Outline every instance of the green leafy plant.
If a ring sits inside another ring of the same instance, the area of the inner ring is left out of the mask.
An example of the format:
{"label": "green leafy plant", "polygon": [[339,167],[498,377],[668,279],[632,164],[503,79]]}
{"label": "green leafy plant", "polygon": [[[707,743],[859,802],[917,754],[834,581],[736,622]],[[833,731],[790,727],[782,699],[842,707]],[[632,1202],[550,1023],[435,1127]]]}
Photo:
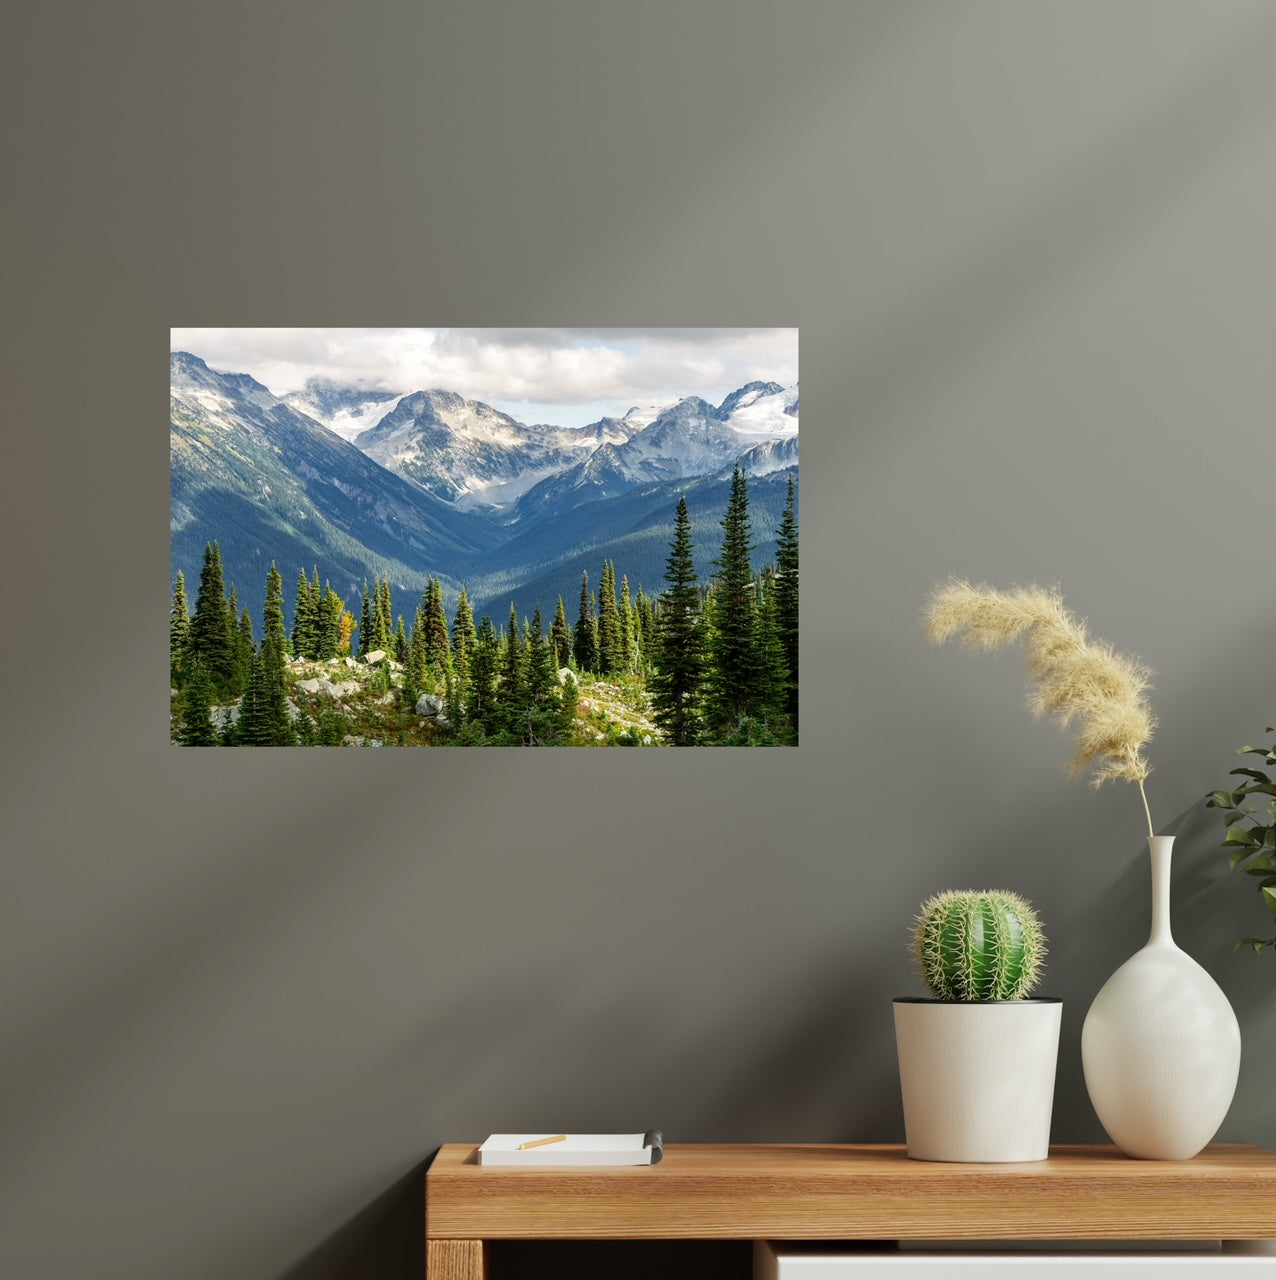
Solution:
{"label": "green leafy plant", "polygon": [[[1207,807],[1222,810],[1227,829],[1222,845],[1230,849],[1230,867],[1260,879],[1259,888],[1265,905],[1276,914],[1276,784],[1269,773],[1257,768],[1241,766],[1229,771],[1229,775],[1247,779],[1232,790],[1213,790],[1206,798]],[[1276,765],[1276,739],[1267,747],[1242,746],[1236,754],[1261,756],[1268,766]],[[1248,946],[1257,952],[1276,947],[1276,936],[1269,938],[1246,937],[1237,942],[1236,950]],[[1270,797],[1265,812],[1247,803],[1254,796]],[[1268,726],[1266,734],[1276,734],[1276,727]]]}
{"label": "green leafy plant", "polygon": [[1027,899],[1007,891],[947,891],[937,894],[924,902],[914,924],[913,949],[922,980],[933,995],[942,1000],[970,1002],[1018,1000],[1028,995],[1039,980],[1046,943],[1037,914]]}

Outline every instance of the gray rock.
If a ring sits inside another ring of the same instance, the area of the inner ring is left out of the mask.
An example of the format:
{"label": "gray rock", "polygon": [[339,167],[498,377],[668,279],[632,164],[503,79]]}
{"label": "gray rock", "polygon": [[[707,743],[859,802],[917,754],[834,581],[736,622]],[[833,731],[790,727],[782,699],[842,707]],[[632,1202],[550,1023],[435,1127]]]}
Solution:
{"label": "gray rock", "polygon": [[444,718],[444,710],[445,704],[444,699],[434,694],[422,694],[415,705],[415,711],[417,715],[434,718]]}
{"label": "gray rock", "polygon": [[366,664],[371,665],[384,661],[387,656],[386,652],[378,649],[367,654],[364,660]]}
{"label": "gray rock", "polygon": [[298,681],[296,687],[309,694],[315,694],[322,693],[329,697],[338,699],[344,697],[346,690],[341,686],[336,684],[324,677],[316,677],[308,680]]}
{"label": "gray rock", "polygon": [[223,705],[215,705],[210,708],[210,717],[214,726],[219,732],[224,730],[228,724],[237,725],[240,714],[241,698],[231,704]]}

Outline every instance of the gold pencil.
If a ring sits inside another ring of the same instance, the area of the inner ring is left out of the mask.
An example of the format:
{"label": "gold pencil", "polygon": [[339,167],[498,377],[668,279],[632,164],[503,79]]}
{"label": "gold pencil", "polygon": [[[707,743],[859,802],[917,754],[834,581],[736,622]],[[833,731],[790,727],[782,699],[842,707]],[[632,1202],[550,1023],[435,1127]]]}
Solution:
{"label": "gold pencil", "polygon": [[567,1140],[565,1134],[556,1135],[525,1142],[518,1144],[516,1150],[524,1150],[543,1146]]}

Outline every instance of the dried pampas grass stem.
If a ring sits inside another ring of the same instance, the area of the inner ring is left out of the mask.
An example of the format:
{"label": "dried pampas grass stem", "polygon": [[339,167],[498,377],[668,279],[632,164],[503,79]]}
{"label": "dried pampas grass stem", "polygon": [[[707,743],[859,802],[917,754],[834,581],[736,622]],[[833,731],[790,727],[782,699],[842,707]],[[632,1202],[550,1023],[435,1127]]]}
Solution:
{"label": "dried pampas grass stem", "polygon": [[1031,706],[1034,714],[1050,716],[1066,727],[1076,726],[1076,751],[1069,765],[1074,773],[1092,769],[1093,786],[1114,778],[1132,781],[1138,786],[1151,836],[1153,827],[1143,783],[1151,769],[1142,751],[1157,725],[1145,695],[1152,674],[1141,663],[1088,636],[1085,623],[1065,608],[1059,589],[1030,586],[1001,590],[952,578],[934,589],[925,615],[930,639],[938,644],[956,639],[973,650],[994,651],[1022,640],[1032,683]]}

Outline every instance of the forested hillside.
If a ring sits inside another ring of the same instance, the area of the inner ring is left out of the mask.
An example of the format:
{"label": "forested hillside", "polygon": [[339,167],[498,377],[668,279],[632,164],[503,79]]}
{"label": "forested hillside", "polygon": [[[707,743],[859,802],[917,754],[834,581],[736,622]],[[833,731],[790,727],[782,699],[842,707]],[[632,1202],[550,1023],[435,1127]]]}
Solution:
{"label": "forested hillside", "polygon": [[528,612],[516,598],[502,617],[492,605],[477,614],[463,583],[449,611],[441,578],[431,574],[420,597],[395,599],[388,574],[363,583],[359,600],[348,600],[332,587],[332,566],[298,565],[290,610],[278,562],[266,569],[260,625],[226,582],[219,538],[206,543],[193,605],[183,570],[174,577],[170,618],[171,732],[176,744],[205,746],[380,745],[389,746],[796,745],[798,740],[798,527],[794,470],[786,471],[782,513],[764,521],[763,537],[775,554],[760,560],[747,474],[735,466],[722,519],[708,530],[693,509],[697,486],[691,485],[666,517],[662,565],[653,564],[651,537],[644,538],[634,565],[625,561],[621,536],[566,589],[555,591],[553,608],[542,608],[540,589],[522,591],[536,600]]}

